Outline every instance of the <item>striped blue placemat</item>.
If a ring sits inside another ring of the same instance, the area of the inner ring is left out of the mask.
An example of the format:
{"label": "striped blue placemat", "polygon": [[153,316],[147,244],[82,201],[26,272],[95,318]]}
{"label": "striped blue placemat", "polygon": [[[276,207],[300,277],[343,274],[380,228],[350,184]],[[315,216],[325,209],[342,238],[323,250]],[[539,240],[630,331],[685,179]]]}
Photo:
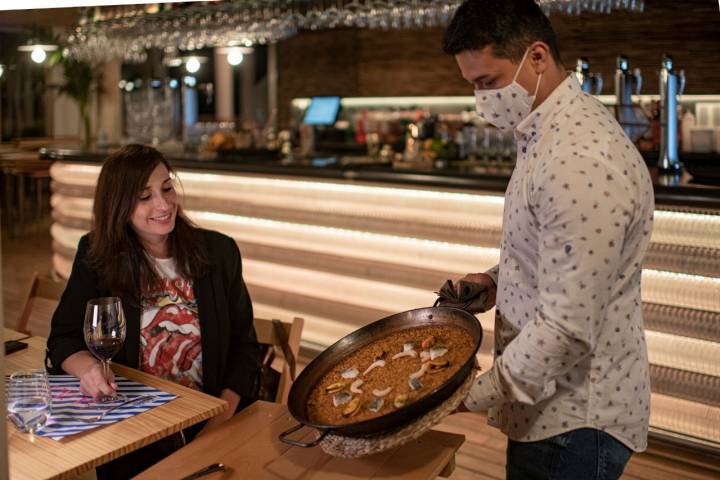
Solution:
{"label": "striped blue placemat", "polygon": [[121,402],[102,404],[96,404],[91,398],[81,395],[79,387],[79,379],[71,375],[49,375],[52,398],[51,415],[46,425],[35,434],[56,440],[101,426],[111,424],[138,414],[166,403],[178,396],[119,376],[115,376],[115,381],[118,386],[118,392],[125,396],[127,400],[144,395],[154,395],[156,399],[137,405],[130,405],[121,407],[108,414],[100,422],[88,423],[81,420],[82,417],[91,417]]}

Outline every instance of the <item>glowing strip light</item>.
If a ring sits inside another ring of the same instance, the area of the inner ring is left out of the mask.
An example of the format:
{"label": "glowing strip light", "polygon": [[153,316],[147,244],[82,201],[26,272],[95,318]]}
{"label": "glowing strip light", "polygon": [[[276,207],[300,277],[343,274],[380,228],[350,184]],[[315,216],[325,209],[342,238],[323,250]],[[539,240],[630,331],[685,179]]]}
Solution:
{"label": "glowing strip light", "polygon": [[701,310],[707,310],[720,313],[720,278],[709,277],[648,269],[643,269],[642,276],[642,300],[646,302],[677,306]]}
{"label": "glowing strip light", "polygon": [[651,238],[653,242],[689,246],[712,248],[720,248],[720,215],[714,215],[655,210],[653,230]]}
{"label": "glowing strip light", "polygon": [[[471,96],[399,96],[397,97],[345,97],[341,99],[341,106],[351,108],[371,108],[390,107],[419,108],[431,106],[466,107],[475,110],[475,98]],[[710,94],[701,95],[696,94],[679,96],[679,101],[691,103],[698,102],[720,102],[720,95]],[[659,100],[660,95],[633,95],[632,100],[636,103],[646,103]],[[291,101],[292,107],[304,111],[310,104],[311,98],[296,98]],[[597,100],[606,105],[611,106],[617,104],[617,97],[613,95],[596,95]]]}
{"label": "glowing strip light", "polygon": [[[363,200],[368,196],[382,196],[396,201],[400,198],[434,200],[451,200],[483,205],[495,205],[501,213],[504,200],[503,195],[487,195],[406,188],[373,186],[304,180],[291,180],[276,178],[228,174],[212,173],[178,170],[178,176],[185,190],[196,187],[205,195],[220,195],[223,199],[228,192],[220,190],[219,186],[236,188],[242,190],[262,188],[275,195],[279,194],[278,190],[293,192],[297,195],[310,192],[350,194],[362,196]],[[95,166],[56,162],[51,169],[53,179],[66,184],[95,185],[100,170],[100,166]],[[74,173],[80,173],[82,178],[77,178]],[[197,186],[191,183],[197,181]]]}
{"label": "glowing strip light", "polygon": [[[243,263],[243,276],[248,284],[299,295],[321,298],[342,303],[392,312],[397,312],[432,305],[436,297],[432,291],[358,278],[244,258]],[[52,237],[65,247],[74,249],[84,231],[54,224],[51,228]]]}
{"label": "glowing strip light", "polygon": [[[293,213],[310,212],[314,214],[347,215],[357,219],[400,221],[408,223],[430,224],[450,228],[489,230],[500,230],[504,200],[502,196],[492,195],[482,195],[414,189],[393,188],[343,184],[287,180],[237,175],[225,175],[180,171],[179,175],[187,202],[192,201],[194,208],[212,209],[209,201],[241,205],[247,210],[255,206]],[[97,173],[87,168],[80,169],[78,176],[72,167],[66,164],[66,168],[58,167],[52,172],[54,180],[65,185],[82,185],[88,188],[94,187]]]}
{"label": "glowing strip light", "polygon": [[[720,216],[666,211],[656,211],[652,238],[652,242],[686,246],[713,248],[720,248]],[[335,213],[347,212],[357,216],[364,213],[366,217],[404,220],[431,223],[426,211],[416,212],[412,210],[371,208],[350,204],[340,205],[330,202],[312,205],[301,199],[294,202],[293,208],[302,207],[307,210],[323,210]],[[501,216],[492,217],[487,214],[468,215],[464,212],[454,212],[441,217],[434,217],[433,221],[441,221],[446,225],[467,228],[482,228],[486,231],[496,229],[499,234]],[[88,221],[92,207],[92,199],[58,194],[54,194],[51,202],[54,209],[67,216],[79,216]],[[276,195],[269,195],[263,203],[276,204],[280,209],[287,200]],[[248,218],[239,216],[227,215],[227,217]],[[255,201],[260,200],[256,195],[251,199]],[[220,188],[220,195],[225,192]]]}
{"label": "glowing strip light", "polygon": [[[504,204],[504,198],[500,195],[483,195],[464,193],[446,192],[408,188],[370,186],[353,184],[298,180],[289,180],[276,178],[192,172],[182,170],[178,173],[187,191],[186,181],[197,182],[197,187],[202,189],[205,195],[218,193],[218,186],[233,187],[240,190],[259,189],[264,189],[277,195],[283,192],[291,192],[295,195],[306,195],[312,192],[328,194],[352,195],[365,201],[373,197],[381,197],[386,201],[390,200],[396,202],[401,199],[424,200],[449,200],[477,205],[495,205],[501,211]],[[319,197],[327,200],[333,197]],[[223,196],[229,192],[222,192]],[[207,188],[212,185],[212,189]]]}
{"label": "glowing strip light", "polygon": [[499,257],[499,249],[405,237],[328,227],[298,224],[262,219],[207,212],[192,211],[188,214],[201,226],[222,231],[239,241],[319,253],[323,253],[366,260],[405,265],[413,267],[420,265],[424,268],[456,273],[460,275],[465,274],[469,264],[477,271],[483,271],[497,264]]}
{"label": "glowing strip light", "polygon": [[[495,265],[499,258],[499,249],[414,238],[389,235],[337,228],[284,222],[266,219],[202,211],[188,211],[188,217],[203,227],[222,231],[239,241],[281,248],[285,248],[411,266],[421,265],[425,268],[463,275],[469,264],[478,271],[483,271]],[[90,221],[92,200],[54,194],[52,198],[53,208],[64,216]]]}
{"label": "glowing strip light", "polygon": [[652,427],[685,434],[717,443],[720,443],[720,407],[715,407],[708,405],[660,394],[653,393],[651,401],[652,405],[650,417],[650,423]]}
{"label": "glowing strip light", "polygon": [[243,259],[243,276],[248,284],[274,289],[292,294],[327,299],[346,304],[362,307],[368,307],[389,312],[398,312],[432,305],[436,297],[434,292],[410,287],[312,270],[249,259]]}
{"label": "glowing strip light", "polygon": [[[87,233],[87,230],[73,228],[61,225],[57,223],[53,223],[50,228],[51,238],[64,248],[75,251],[82,236]],[[68,278],[68,276],[64,276],[64,278]]]}
{"label": "glowing strip light", "polygon": [[52,257],[53,270],[58,273],[59,276],[66,279],[69,278],[72,266],[72,261],[58,254],[54,254]]}
{"label": "glowing strip light", "polygon": [[[457,228],[464,231],[471,230],[499,232],[502,221],[501,208],[495,208],[456,202],[448,204],[437,200],[422,203],[417,201],[403,202],[399,199],[392,200],[388,198],[367,196],[354,198],[343,198],[339,195],[313,196],[305,192],[289,195],[285,192],[260,191],[256,192],[216,189],[212,194],[208,193],[208,189],[188,188],[186,192],[187,204],[196,209],[211,210],[216,209],[218,205],[237,205],[238,213],[253,212],[257,209],[271,209],[285,216],[294,217],[306,215],[301,221],[310,221],[307,216],[316,217],[323,215],[347,218],[347,222],[384,221],[391,223],[402,222],[408,224],[426,226],[438,226],[450,229]],[[339,224],[345,220],[337,220]]]}
{"label": "glowing strip light", "polygon": [[[416,265],[424,258],[429,258],[436,269],[461,272],[462,262],[457,260],[465,253],[474,254],[479,266],[488,265],[497,254],[497,250],[414,238],[399,237],[326,227],[295,224],[255,218],[243,217],[206,212],[199,218],[221,220],[226,224],[261,226],[270,229],[285,229],[292,235],[293,231],[320,238],[325,234],[345,239],[346,246],[336,246],[338,254],[360,258]],[[644,269],[642,276],[643,300],[647,302],[720,312],[720,279],[709,277],[648,269]],[[398,247],[400,253],[406,244],[409,252],[414,249],[415,253],[395,254],[389,247],[385,250],[364,248],[363,239]],[[315,251],[332,250],[332,243],[326,240],[313,247]],[[431,251],[443,252],[442,258],[433,259]],[[348,239],[357,239],[359,245],[347,246]],[[262,235],[255,233],[254,241],[262,241]],[[69,247],[74,249],[79,235]],[[273,240],[269,239],[264,242],[272,244]],[[221,230],[227,230],[226,226],[221,226]],[[60,227],[55,223],[53,229]]]}
{"label": "glowing strip light", "polygon": [[676,369],[720,377],[720,343],[714,342],[653,331],[646,331],[646,337],[648,348],[649,362],[653,364]]}
{"label": "glowing strip light", "polygon": [[[407,221],[414,221],[466,228],[480,228],[500,231],[502,218],[503,197],[499,195],[481,195],[413,189],[393,188],[270,178],[239,175],[228,175],[180,171],[179,174],[187,197],[203,199],[213,198],[224,201],[235,201],[242,204],[272,206],[293,210],[313,211]],[[652,241],[660,243],[712,248],[720,248],[720,216],[691,213],[656,210]],[[51,168],[52,178],[61,183],[94,187],[100,166],[72,164],[57,162]],[[431,214],[432,209],[441,214]],[[334,193],[330,197],[324,193]]]}
{"label": "glowing strip light", "polygon": [[53,180],[70,185],[87,186],[95,187],[101,167],[100,165],[83,164],[61,161],[53,163],[50,168],[50,174]]}
{"label": "glowing strip light", "polygon": [[55,193],[51,195],[50,203],[54,211],[65,217],[74,218],[90,222],[92,218],[93,199],[70,196]]}
{"label": "glowing strip light", "polygon": [[[679,95],[677,100],[681,103],[714,102],[720,102],[720,95],[714,94],[689,94],[685,95]],[[660,95],[654,94],[644,94],[640,95],[632,95],[632,101],[635,103],[647,103],[661,100]],[[617,103],[617,99],[616,95],[597,95],[596,98],[602,103],[606,105],[614,105]]]}

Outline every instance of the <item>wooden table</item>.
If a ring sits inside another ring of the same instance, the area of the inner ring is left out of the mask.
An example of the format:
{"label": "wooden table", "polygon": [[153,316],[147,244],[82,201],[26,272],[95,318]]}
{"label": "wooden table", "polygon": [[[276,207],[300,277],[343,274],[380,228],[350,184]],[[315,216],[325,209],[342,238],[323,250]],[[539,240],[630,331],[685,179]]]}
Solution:
{"label": "wooden table", "polygon": [[29,337],[29,336],[21,332],[16,331],[6,327],[4,327],[4,339],[5,341],[10,340],[18,340]]}
{"label": "wooden table", "polygon": [[[148,411],[108,426],[101,427],[57,441],[18,432],[11,423],[7,423],[10,478],[14,480],[49,478],[70,478],[213,416],[227,409],[228,405],[225,401],[130,368],[114,365],[113,370],[118,374],[138,382],[178,395],[178,398]],[[5,375],[19,370],[42,368],[44,364],[46,338],[32,337],[26,340],[29,345],[27,349],[8,355],[5,359]]]}
{"label": "wooden table", "polygon": [[[289,446],[279,441],[278,435],[296,423],[284,405],[265,402],[256,402],[219,428],[202,436],[139,475],[136,479],[178,479],[215,462],[223,463],[229,469],[224,474],[216,473],[207,476],[208,480],[248,479],[257,480],[309,480],[380,479],[431,479],[437,476],[448,476],[453,472],[455,454],[464,441],[465,436],[432,430],[416,440],[396,449],[361,459],[342,459],[327,455],[318,447],[307,449]],[[308,441],[316,432],[307,431],[303,440]]]}

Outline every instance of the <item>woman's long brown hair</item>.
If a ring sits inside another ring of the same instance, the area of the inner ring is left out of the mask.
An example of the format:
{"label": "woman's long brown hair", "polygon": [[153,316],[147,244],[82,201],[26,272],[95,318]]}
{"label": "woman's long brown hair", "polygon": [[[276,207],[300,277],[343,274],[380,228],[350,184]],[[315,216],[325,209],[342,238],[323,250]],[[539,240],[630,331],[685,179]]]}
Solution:
{"label": "woman's long brown hair", "polygon": [[[162,154],[154,148],[132,143],[113,153],[105,160],[99,176],[94,198],[93,221],[88,258],[90,264],[99,275],[101,286],[139,306],[143,289],[159,286],[160,279],[137,235],[131,226],[130,219],[140,195],[153,171],[158,165],[163,164],[175,180],[175,173]],[[203,275],[208,265],[207,253],[202,245],[197,228],[184,214],[179,204],[174,228],[168,237],[168,253],[175,259],[178,272],[187,278],[196,279]]]}

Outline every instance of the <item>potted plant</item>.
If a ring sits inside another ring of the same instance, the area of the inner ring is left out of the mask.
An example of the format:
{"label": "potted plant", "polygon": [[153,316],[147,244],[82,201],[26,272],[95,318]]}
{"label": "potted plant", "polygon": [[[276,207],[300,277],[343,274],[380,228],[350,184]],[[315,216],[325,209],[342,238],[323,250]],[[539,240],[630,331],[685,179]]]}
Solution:
{"label": "potted plant", "polygon": [[87,61],[77,59],[66,56],[60,52],[52,57],[50,64],[62,66],[64,71],[64,83],[57,86],[59,93],[69,97],[77,102],[83,125],[84,141],[83,145],[86,150],[91,146],[92,134],[92,126],[90,114],[90,103],[94,91],[99,96],[103,93],[101,85],[102,75],[102,66],[93,64]]}

